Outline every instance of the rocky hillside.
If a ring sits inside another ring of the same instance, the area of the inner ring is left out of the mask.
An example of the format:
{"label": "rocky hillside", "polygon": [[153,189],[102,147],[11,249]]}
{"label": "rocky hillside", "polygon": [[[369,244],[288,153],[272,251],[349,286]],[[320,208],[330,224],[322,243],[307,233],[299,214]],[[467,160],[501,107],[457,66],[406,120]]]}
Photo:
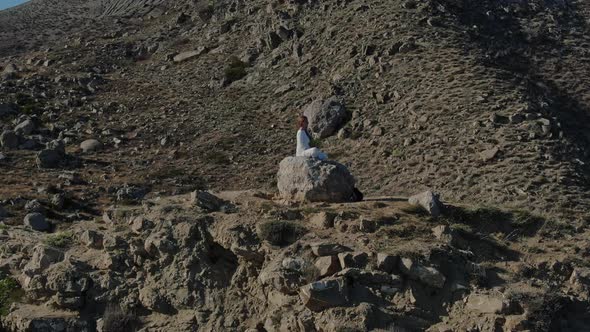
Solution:
{"label": "rocky hillside", "polygon": [[[0,230],[2,238],[0,288],[21,288],[25,294],[2,323],[9,330],[23,330],[33,317],[66,317],[71,329],[95,329],[94,319],[110,314],[146,330],[184,330],[333,331],[344,329],[474,330],[583,330],[587,305],[587,239],[586,226],[590,218],[590,3],[580,0],[326,0],[249,1],[233,0],[32,0],[26,4],[0,12]],[[275,199],[279,162],[295,152],[295,116],[316,109],[329,109],[339,114],[331,130],[316,134],[316,145],[349,168],[368,203],[286,206]],[[428,189],[438,192],[444,200],[463,207],[447,210],[443,219],[429,219],[391,197],[403,197]],[[229,211],[209,213],[187,205],[187,193],[204,189],[220,192],[233,204]],[[299,224],[296,240],[273,245],[260,232],[260,225],[269,219]],[[309,297],[318,281],[341,291],[337,304],[318,311]],[[317,230],[311,217],[320,212],[337,214],[347,226]],[[321,241],[348,246],[347,250],[319,256],[312,246]],[[393,266],[378,268],[383,255],[396,257]],[[305,261],[332,272],[320,277]],[[228,193],[256,189],[240,199]],[[475,303],[495,303],[498,307],[482,309]],[[165,325],[172,314],[179,326]],[[163,283],[172,288],[153,290]]]}
{"label": "rocky hillside", "polygon": [[[350,117],[340,133],[321,140],[322,148],[334,158],[348,164],[359,179],[361,189],[368,194],[407,194],[417,189],[434,188],[453,201],[534,208],[546,212],[566,214],[584,212],[588,202],[588,35],[588,5],[582,1],[381,1],[276,2],[250,1],[55,1],[34,0],[29,4],[0,13],[2,66],[15,65],[18,79],[2,82],[2,102],[16,105],[16,116],[2,118],[8,130],[31,117],[35,123],[36,144],[63,136],[77,162],[66,167],[93,177],[94,194],[105,195],[95,188],[132,183],[168,191],[183,190],[196,184],[216,189],[272,188],[278,161],[294,152],[294,117],[310,102],[335,97],[342,101]],[[35,147],[7,155],[3,162],[12,173],[2,183],[27,181],[32,171],[38,183],[54,178],[50,171],[38,171],[33,163]],[[79,143],[87,139],[98,139],[104,148],[86,160],[76,152]],[[19,191],[19,185],[2,190]]]}

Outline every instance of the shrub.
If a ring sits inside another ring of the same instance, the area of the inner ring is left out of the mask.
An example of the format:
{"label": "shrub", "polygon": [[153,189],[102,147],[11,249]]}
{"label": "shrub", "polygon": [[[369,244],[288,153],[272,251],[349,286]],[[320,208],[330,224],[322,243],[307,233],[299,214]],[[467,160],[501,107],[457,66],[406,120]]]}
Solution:
{"label": "shrub", "polygon": [[0,280],[0,316],[6,316],[8,313],[11,304],[18,301],[23,295],[23,291],[21,290],[20,286],[17,281],[12,278],[8,277]]}
{"label": "shrub", "polygon": [[46,238],[44,242],[48,245],[55,247],[64,248],[68,247],[71,245],[73,236],[72,232],[66,231],[67,232],[62,232],[51,235]]}
{"label": "shrub", "polygon": [[246,71],[247,64],[243,62],[233,55],[229,60],[229,64],[226,67],[224,71],[225,75],[225,79],[230,83],[238,80],[246,76],[247,72]]}
{"label": "shrub", "polygon": [[259,225],[258,230],[258,235],[261,239],[265,240],[274,245],[282,246],[290,244],[298,240],[303,235],[306,233],[306,229],[302,226],[294,222],[286,221],[267,221]]}

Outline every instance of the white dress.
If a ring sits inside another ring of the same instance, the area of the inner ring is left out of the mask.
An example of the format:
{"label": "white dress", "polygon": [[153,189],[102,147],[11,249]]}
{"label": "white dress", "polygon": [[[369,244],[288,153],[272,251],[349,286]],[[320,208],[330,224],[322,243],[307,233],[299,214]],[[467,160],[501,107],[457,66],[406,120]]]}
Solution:
{"label": "white dress", "polygon": [[297,143],[296,156],[305,157],[316,158],[322,160],[329,158],[326,154],[317,148],[310,148],[310,139],[305,130],[299,129],[297,133]]}

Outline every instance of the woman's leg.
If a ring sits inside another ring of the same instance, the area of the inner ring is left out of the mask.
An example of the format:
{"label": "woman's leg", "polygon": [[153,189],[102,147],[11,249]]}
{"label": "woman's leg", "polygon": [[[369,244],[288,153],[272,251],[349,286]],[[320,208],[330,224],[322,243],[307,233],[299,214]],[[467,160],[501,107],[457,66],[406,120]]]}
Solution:
{"label": "woman's leg", "polygon": [[303,152],[303,156],[308,157],[316,158],[321,160],[325,160],[328,159],[328,156],[323,152],[317,148],[312,148],[308,149]]}

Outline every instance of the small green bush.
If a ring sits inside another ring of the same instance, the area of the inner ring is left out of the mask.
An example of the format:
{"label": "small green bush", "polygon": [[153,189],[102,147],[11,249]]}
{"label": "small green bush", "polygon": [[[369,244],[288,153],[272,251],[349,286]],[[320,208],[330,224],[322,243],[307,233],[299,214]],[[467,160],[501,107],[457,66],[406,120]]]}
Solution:
{"label": "small green bush", "polygon": [[72,232],[67,231],[65,232],[58,233],[48,236],[44,241],[47,245],[55,247],[64,248],[68,247],[71,245],[73,236]]}
{"label": "small green bush", "polygon": [[243,62],[235,56],[233,56],[229,59],[229,63],[226,67],[224,71],[226,80],[230,83],[238,80],[246,76],[247,74],[246,70],[247,64]]}
{"label": "small green bush", "polygon": [[20,286],[17,281],[12,278],[8,277],[0,280],[0,316],[7,316],[11,304],[18,301],[23,295],[23,291],[21,290]]}
{"label": "small green bush", "polygon": [[259,225],[258,230],[258,235],[261,239],[265,240],[274,245],[281,246],[290,244],[296,241],[308,231],[302,226],[295,222],[287,221],[267,221]]}

